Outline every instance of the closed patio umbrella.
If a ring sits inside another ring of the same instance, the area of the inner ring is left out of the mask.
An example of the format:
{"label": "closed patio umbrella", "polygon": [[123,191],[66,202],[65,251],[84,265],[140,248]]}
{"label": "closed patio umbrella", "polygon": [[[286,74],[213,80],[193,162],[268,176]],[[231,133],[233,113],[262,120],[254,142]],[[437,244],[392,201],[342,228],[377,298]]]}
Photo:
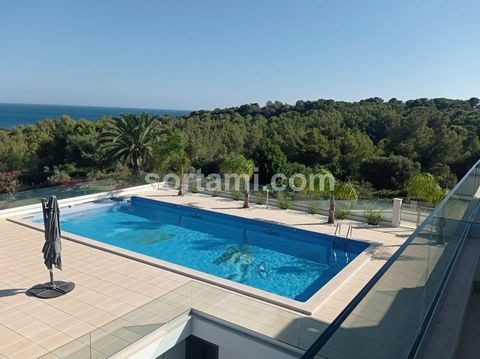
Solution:
{"label": "closed patio umbrella", "polygon": [[56,196],[51,196],[47,203],[46,199],[42,199],[42,204],[45,232],[45,242],[42,249],[44,260],[44,262],[50,273],[50,281],[49,283],[37,285],[30,289],[30,293],[41,298],[54,298],[69,292],[74,289],[74,282],[54,281],[53,274],[53,268],[54,266],[62,271],[61,248],[60,212]]}

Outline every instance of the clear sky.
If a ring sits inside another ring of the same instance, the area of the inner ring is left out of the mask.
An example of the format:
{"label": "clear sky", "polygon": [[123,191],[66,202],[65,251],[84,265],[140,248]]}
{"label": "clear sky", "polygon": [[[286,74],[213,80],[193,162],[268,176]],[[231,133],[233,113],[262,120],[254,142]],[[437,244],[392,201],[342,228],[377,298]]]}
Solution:
{"label": "clear sky", "polygon": [[392,98],[442,97],[461,98],[480,97],[480,0],[180,0],[0,0],[0,102],[36,103],[163,108],[195,110],[277,100],[292,103],[299,99],[329,98],[343,100],[355,100],[376,96],[387,99]]}

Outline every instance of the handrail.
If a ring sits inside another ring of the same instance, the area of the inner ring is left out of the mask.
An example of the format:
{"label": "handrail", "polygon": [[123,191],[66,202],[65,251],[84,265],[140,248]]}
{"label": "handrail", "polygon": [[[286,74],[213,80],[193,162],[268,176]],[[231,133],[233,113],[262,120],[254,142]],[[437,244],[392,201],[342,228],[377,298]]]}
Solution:
{"label": "handrail", "polygon": [[344,251],[345,253],[347,249],[349,236],[353,235],[352,234],[352,224],[350,223],[347,229],[346,235],[345,236],[345,240]]}
{"label": "handrail", "polygon": [[346,237],[344,238],[348,239],[348,237],[352,235],[352,224],[349,224],[346,235]]}
{"label": "handrail", "polygon": [[[435,216],[451,197],[460,187],[475,169],[480,166],[480,159],[456,185],[438,205],[400,247],[386,262],[380,269],[367,283],[345,308],[341,312],[335,319],[322,333],[312,345],[306,350],[301,359],[313,359],[346,319],[380,279],[405,250],[421,232],[429,222]],[[463,244],[463,240],[460,240],[458,245]],[[456,255],[459,248],[456,248],[455,255]]]}
{"label": "handrail", "polygon": [[340,233],[341,235],[341,227],[342,223],[340,221],[338,224],[337,222],[336,228],[334,234],[334,238],[337,234],[337,230],[339,235]]}
{"label": "handrail", "polygon": [[334,251],[335,249],[335,243],[337,235],[337,231],[339,235],[341,232],[341,224],[342,226],[341,222],[338,222],[335,229],[332,242],[332,247]]}

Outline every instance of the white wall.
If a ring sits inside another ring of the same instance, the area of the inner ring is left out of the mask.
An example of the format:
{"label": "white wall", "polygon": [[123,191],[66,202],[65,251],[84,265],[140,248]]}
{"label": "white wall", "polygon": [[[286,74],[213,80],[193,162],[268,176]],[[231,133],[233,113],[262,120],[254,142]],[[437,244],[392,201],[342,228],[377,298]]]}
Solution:
{"label": "white wall", "polygon": [[240,332],[234,330],[197,316],[193,316],[191,328],[193,335],[219,346],[219,359],[255,359],[259,358],[266,359],[291,359],[300,357],[300,352],[296,353],[281,349],[275,346]]}
{"label": "white wall", "polygon": [[294,351],[291,347],[278,345],[263,341],[263,340],[205,318],[200,315],[191,314],[191,319],[174,328],[163,335],[158,335],[157,339],[149,340],[144,346],[137,342],[137,343],[114,356],[115,359],[185,359],[185,338],[192,335],[219,346],[219,359],[292,359],[301,357],[301,351]]}

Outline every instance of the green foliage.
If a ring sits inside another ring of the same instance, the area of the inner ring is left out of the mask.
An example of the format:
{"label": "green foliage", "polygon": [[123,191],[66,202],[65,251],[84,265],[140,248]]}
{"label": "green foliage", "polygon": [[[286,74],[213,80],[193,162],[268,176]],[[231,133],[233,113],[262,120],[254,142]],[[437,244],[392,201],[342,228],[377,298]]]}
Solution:
{"label": "green foliage", "polygon": [[358,200],[359,196],[358,195],[357,187],[353,182],[349,181],[344,182],[340,182],[336,181],[334,193],[335,191],[335,198],[338,200]]}
{"label": "green foliage", "polygon": [[20,184],[18,180],[19,172],[0,172],[0,193],[13,193],[17,192],[20,188]]}
{"label": "green foliage", "polygon": [[144,113],[139,115],[131,114],[123,114],[118,117],[114,117],[108,124],[106,129],[100,135],[99,142],[101,149],[105,151],[107,158],[113,161],[119,161],[129,167],[134,175],[138,175],[145,170],[149,162],[153,161],[153,148],[157,138],[153,130],[158,123],[157,117]]}
{"label": "green foliage", "polygon": [[179,134],[174,134],[167,139],[164,143],[158,144],[155,148],[155,165],[156,170],[161,172],[166,170],[173,169],[177,171],[179,175],[184,172],[191,163],[186,153],[186,146],[184,137]]}
{"label": "green foliage", "polygon": [[236,174],[240,176],[244,176],[245,182],[249,182],[249,178],[250,179],[254,172],[254,165],[253,161],[246,158],[240,154],[231,154],[226,156],[222,163],[220,167],[220,171],[224,174]]}
{"label": "green foliage", "polygon": [[422,173],[415,176],[410,179],[407,185],[407,189],[408,197],[423,200],[431,204],[437,205],[445,196],[447,192],[446,190],[442,189],[435,177],[428,173]]}
{"label": "green foliage", "polygon": [[287,157],[278,145],[274,144],[267,140],[263,140],[256,148],[252,156],[252,158],[255,164],[259,169],[259,178],[262,183],[269,183],[274,175],[278,173],[289,174],[289,170]]}
{"label": "green foliage", "polygon": [[254,197],[254,202],[257,204],[262,205],[266,204],[266,193],[263,191],[255,191],[252,193],[253,199]]}
{"label": "green foliage", "polygon": [[89,182],[99,180],[103,178],[104,178],[105,175],[106,174],[101,171],[97,170],[92,170],[86,173],[85,179]]}
{"label": "green foliage", "polygon": [[58,169],[54,169],[53,174],[48,177],[48,182],[51,184],[55,185],[60,184],[67,181],[71,180],[71,179],[70,175],[66,172]]}
{"label": "green foliage", "polygon": [[293,204],[293,200],[291,196],[291,195],[288,194],[283,192],[278,192],[276,198],[278,207],[282,209],[288,209],[292,208]]}
{"label": "green foliage", "polygon": [[184,176],[191,164],[190,158],[187,156],[185,148],[185,142],[183,136],[176,134],[169,137],[165,143],[157,147],[155,151],[156,157],[154,160],[156,169],[162,171],[170,168],[175,170],[180,179],[179,195],[183,195],[183,186]]}
{"label": "green foliage", "polygon": [[[270,101],[264,107],[254,104],[209,111],[196,111],[187,116],[175,118],[166,116],[159,118],[146,115],[125,115],[115,119],[104,118],[98,121],[74,120],[66,116],[8,130],[0,130],[0,172],[21,171],[22,175],[18,179],[23,185],[47,181],[41,170],[46,166],[50,168],[71,164],[78,170],[72,175],[76,178],[98,170],[103,175],[114,174],[119,163],[127,166],[136,176],[139,172],[155,169],[159,149],[172,135],[182,133],[184,154],[195,167],[200,166],[205,174],[218,172],[223,159],[232,154],[252,158],[258,167],[262,183],[269,182],[269,176],[275,172],[294,173],[315,173],[321,169],[331,172],[340,182],[354,181],[361,196],[404,194],[409,179],[422,171],[435,176],[442,188],[451,188],[480,157],[480,108],[478,99],[460,100],[438,99],[417,99],[404,102],[394,99],[387,101],[373,98],[355,102],[326,100],[300,101],[293,105]],[[321,195],[315,186],[313,193]]]}
{"label": "green foliage", "polygon": [[350,214],[351,213],[349,209],[341,208],[337,208],[335,212],[335,218],[338,219],[343,220],[348,218]]}
{"label": "green foliage", "polygon": [[364,214],[367,220],[367,223],[371,225],[378,225],[382,221],[383,217],[381,210],[371,209],[367,209]]}
{"label": "green foliage", "polygon": [[239,191],[231,191],[232,199],[234,200],[238,200],[242,199],[243,196],[241,192]]}
{"label": "green foliage", "polygon": [[191,184],[190,182],[188,188],[191,193],[198,193],[199,191],[197,187],[197,185],[196,181],[192,181]]}
{"label": "green foliage", "polygon": [[[306,184],[306,188],[300,193],[310,195],[318,195],[322,196],[329,195],[331,186],[330,183],[331,181],[334,189],[336,184],[333,176],[329,170],[323,167],[316,166],[313,168],[309,168],[305,169],[297,168],[296,172],[301,173],[305,176]],[[297,186],[300,184],[300,180],[296,178],[293,183]],[[325,180],[321,179],[325,177]]]}
{"label": "green foliage", "polygon": [[308,211],[309,214],[320,214],[320,210],[317,206],[313,205],[311,205]]}
{"label": "green foliage", "polygon": [[249,194],[250,190],[249,185],[250,179],[254,172],[254,164],[252,160],[246,159],[243,155],[237,154],[231,154],[226,156],[221,165],[220,169],[223,174],[234,174],[239,175],[244,187],[244,208],[249,208]]}
{"label": "green foliage", "polygon": [[372,183],[375,188],[382,189],[394,189],[403,188],[407,182],[409,178],[418,173],[420,169],[420,165],[418,162],[414,162],[410,159],[402,156],[393,155],[388,157],[374,157],[366,159],[360,164],[360,171],[364,179]]}

